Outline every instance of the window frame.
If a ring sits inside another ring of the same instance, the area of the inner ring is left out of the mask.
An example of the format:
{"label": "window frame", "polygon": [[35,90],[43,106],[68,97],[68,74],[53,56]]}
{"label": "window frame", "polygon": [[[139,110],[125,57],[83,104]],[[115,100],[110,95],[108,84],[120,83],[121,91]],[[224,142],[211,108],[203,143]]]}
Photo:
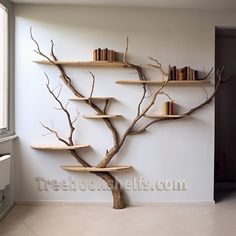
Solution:
{"label": "window frame", "polygon": [[14,135],[15,131],[15,127],[14,122],[15,121],[14,114],[14,108],[15,110],[14,101],[14,73],[15,65],[14,60],[15,60],[14,56],[15,50],[14,43],[15,45],[15,16],[14,3],[13,3],[8,0],[0,0],[0,4],[5,8],[6,8],[8,15],[8,46],[7,50],[8,70],[7,68],[8,74],[8,82],[7,80],[8,85],[7,106],[8,106],[7,117],[8,122],[7,127],[6,129],[1,129],[0,132],[0,140],[9,136]]}

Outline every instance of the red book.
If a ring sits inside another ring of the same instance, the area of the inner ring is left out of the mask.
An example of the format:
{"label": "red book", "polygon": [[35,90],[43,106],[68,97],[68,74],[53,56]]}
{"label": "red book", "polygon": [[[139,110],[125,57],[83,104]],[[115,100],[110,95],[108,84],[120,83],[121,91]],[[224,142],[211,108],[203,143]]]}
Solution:
{"label": "red book", "polygon": [[179,80],[179,76],[180,72],[179,69],[176,69],[176,80]]}
{"label": "red book", "polygon": [[168,107],[168,115],[173,115],[174,113],[174,102],[172,101],[170,101]]}
{"label": "red book", "polygon": [[97,51],[97,60],[100,61],[101,59],[101,48],[98,48]]}

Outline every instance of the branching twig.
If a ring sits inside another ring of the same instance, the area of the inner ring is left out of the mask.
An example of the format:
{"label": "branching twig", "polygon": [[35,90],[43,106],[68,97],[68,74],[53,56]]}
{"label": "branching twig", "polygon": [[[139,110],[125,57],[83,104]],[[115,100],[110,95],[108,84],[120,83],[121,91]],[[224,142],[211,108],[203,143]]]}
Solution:
{"label": "branching twig", "polygon": [[[51,43],[51,53],[54,60],[51,60],[46,54],[41,51],[38,43],[34,38],[32,32],[32,28],[30,28],[30,34],[32,41],[36,44],[37,50],[34,50],[35,52],[47,60],[51,63],[56,67],[57,67],[61,75],[60,76],[60,77],[65,84],[72,92],[76,97],[80,97],[84,98],[85,96],[76,89],[72,83],[71,79],[69,77],[66,73],[64,69],[60,64],[54,62],[58,60],[57,59],[54,53],[54,44],[52,40]],[[107,126],[110,130],[113,136],[114,146],[115,147],[118,145],[119,141],[119,134],[115,127],[110,120],[111,119],[105,118],[107,119],[103,119]],[[102,110],[95,104],[90,100],[89,101],[85,101],[85,103],[86,103],[92,107],[98,114],[102,114]]]}
{"label": "branching twig", "polygon": [[141,111],[141,107],[143,102],[146,97],[147,89],[145,84],[143,84],[143,94],[141,99],[138,105],[138,108],[137,117],[140,115]]}
{"label": "branching twig", "polygon": [[158,94],[163,95],[165,95],[169,100],[173,101],[175,100],[168,95],[170,94],[165,93],[167,92],[162,91]]}
{"label": "branching twig", "polygon": [[126,46],[123,58],[123,62],[128,65],[130,65],[128,61],[127,60],[128,47],[129,43],[128,36],[126,39]]}
{"label": "branching twig", "polygon": [[42,123],[41,121],[40,123],[46,130],[51,131],[49,132],[55,134],[55,135],[58,139],[60,141],[69,146],[70,144],[65,140],[59,136],[58,132],[53,129],[53,128],[54,127],[50,128]]}
{"label": "branching twig", "polygon": [[161,73],[162,73],[164,78],[168,77],[168,75],[169,73],[164,70],[161,64],[158,60],[151,57],[149,59],[154,62],[156,62],[156,65],[150,64],[148,64],[148,66],[153,67],[159,69]]}
{"label": "branching twig", "polygon": [[138,130],[132,130],[129,135],[138,134],[145,132],[147,128],[156,123],[157,123],[169,120],[177,120],[182,119],[191,115],[195,112],[199,110],[210,103],[213,99],[214,98],[216,93],[218,90],[220,84],[222,80],[222,75],[224,68],[225,67],[220,67],[222,68],[218,69],[216,75],[217,73],[218,80],[214,91],[210,97],[205,101],[199,105],[191,109],[187,112],[183,114],[183,116],[175,118],[169,119],[171,118],[166,118],[156,119],[150,122],[142,128]]}
{"label": "branching twig", "polygon": [[103,109],[103,113],[106,114],[107,112],[107,107],[108,109],[110,99],[106,99],[104,108]]}
{"label": "branching twig", "polygon": [[103,168],[101,167],[106,167],[114,156],[120,149],[124,143],[126,139],[134,127],[141,118],[145,116],[145,115],[155,103],[156,99],[160,92],[161,92],[168,82],[168,80],[167,80],[163,82],[162,85],[157,91],[153,97],[151,101],[141,113],[137,116],[136,117],[131,123],[127,129],[124,133],[120,140],[119,144],[115,150],[114,149],[110,155],[110,151],[106,156],[97,166],[98,167]]}
{"label": "branching twig", "polygon": [[95,81],[95,75],[91,72],[89,70],[89,73],[92,77],[92,83],[90,95],[89,94],[89,99],[91,99],[94,91]]}
{"label": "branching twig", "polygon": [[68,122],[70,129],[70,133],[68,138],[69,142],[68,142],[72,147],[73,143],[73,133],[75,129],[73,125],[73,123],[71,119],[71,116],[67,109],[68,103],[67,103],[65,107],[61,102],[58,97],[60,93],[57,95],[53,92],[54,91],[50,89],[50,85],[49,78],[45,72],[45,76],[47,80],[47,82],[46,86],[49,92],[53,97],[59,105],[61,110],[63,110],[67,117]]}
{"label": "branching twig", "polygon": [[78,119],[80,114],[78,110],[78,107],[77,109],[77,114],[73,121],[72,122],[73,125]]}
{"label": "branching twig", "polygon": [[208,79],[211,74],[213,70],[213,66],[210,71],[209,70],[208,74],[203,77],[198,79],[199,80],[204,80]]}

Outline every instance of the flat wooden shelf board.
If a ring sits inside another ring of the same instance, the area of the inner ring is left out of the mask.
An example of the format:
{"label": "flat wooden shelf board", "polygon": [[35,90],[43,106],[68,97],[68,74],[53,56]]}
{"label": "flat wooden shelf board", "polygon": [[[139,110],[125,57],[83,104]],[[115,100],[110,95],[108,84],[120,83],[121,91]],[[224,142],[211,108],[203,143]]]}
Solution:
{"label": "flat wooden shelf board", "polygon": [[72,146],[58,145],[31,145],[31,147],[35,149],[48,150],[73,150],[82,148],[86,148],[90,146],[91,145],[76,145]]}
{"label": "flat wooden shelf board", "polygon": [[[119,80],[115,82],[118,84],[143,84],[158,85],[162,85],[163,83],[163,81],[150,80],[148,81],[132,80]],[[166,85],[166,86],[171,85],[190,85],[205,84],[209,84],[212,82],[208,80],[193,80],[191,81],[169,81]]]}
{"label": "flat wooden shelf board", "polygon": [[107,100],[115,100],[115,98],[111,97],[73,97],[69,98],[69,100],[76,101],[82,101],[95,100],[99,100],[97,101],[102,100],[100,101]]}
{"label": "flat wooden shelf board", "polygon": [[121,118],[124,116],[120,115],[85,115],[82,117],[89,119],[97,119],[112,118]]}
{"label": "flat wooden shelf board", "polygon": [[114,166],[103,168],[90,167],[74,166],[61,166],[61,168],[67,171],[78,172],[112,172],[124,170],[129,170],[133,168],[130,166]]}
{"label": "flat wooden shelf board", "polygon": [[[94,67],[126,67],[124,63],[123,62],[111,61],[113,62],[105,61],[55,61],[53,62],[57,65],[72,66],[77,66]],[[49,62],[51,61],[46,60],[36,60],[33,62],[40,64],[50,65],[54,63]]]}
{"label": "flat wooden shelf board", "polygon": [[152,114],[149,114],[145,115],[145,117],[152,118],[171,118],[169,119],[174,118],[172,119],[177,118],[181,118],[187,116],[185,115],[160,115]]}

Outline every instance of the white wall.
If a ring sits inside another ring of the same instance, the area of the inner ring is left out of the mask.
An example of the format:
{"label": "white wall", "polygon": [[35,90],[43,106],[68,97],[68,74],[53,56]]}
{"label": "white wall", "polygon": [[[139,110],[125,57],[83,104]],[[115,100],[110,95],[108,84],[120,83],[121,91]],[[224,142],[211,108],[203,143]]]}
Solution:
{"label": "white wall", "polygon": [[[111,201],[110,192],[96,191],[59,192],[49,191],[37,191],[35,177],[42,177],[48,179],[65,180],[70,176],[83,180],[97,180],[92,174],[74,174],[65,172],[59,166],[63,164],[76,164],[75,160],[66,153],[47,152],[37,151],[30,148],[31,143],[57,143],[56,138],[51,135],[47,136],[42,136],[45,132],[38,121],[48,124],[53,120],[55,126],[63,136],[67,131],[64,115],[53,109],[55,103],[48,93],[45,86],[44,71],[50,76],[52,87],[59,85],[58,72],[50,66],[44,66],[32,63],[36,56],[33,51],[34,46],[29,37],[29,29],[32,25],[34,34],[45,52],[49,53],[51,38],[55,43],[55,51],[59,59],[76,60],[90,60],[92,49],[99,47],[109,47],[123,53],[125,45],[126,35],[130,40],[129,59],[135,63],[146,64],[149,56],[156,57],[167,68],[169,64],[181,67],[187,65],[200,70],[209,70],[214,64],[214,34],[215,26],[231,26],[235,20],[234,14],[229,12],[189,11],[119,8],[65,6],[17,5],[16,10],[16,132],[20,138],[17,145],[18,157],[16,161],[17,170],[16,177],[17,184],[16,201],[67,201],[90,202]],[[214,139],[214,103],[185,120],[164,123],[152,127],[148,133],[130,137],[112,164],[117,165],[125,164],[134,166],[134,171],[115,175],[123,180],[141,176],[150,181],[165,180],[185,180],[187,184],[187,191],[127,191],[127,197],[132,202],[206,202],[213,201]],[[99,69],[87,68],[67,70],[81,90],[88,94],[91,79],[86,71],[90,70],[97,76],[95,94],[116,97],[118,101],[111,107],[110,112],[122,114],[127,118],[123,121],[116,121],[121,132],[135,115],[137,102],[141,95],[141,87],[118,85],[114,83],[117,79],[138,79],[133,71],[118,69]],[[82,114],[89,114],[93,112],[86,105],[79,103],[73,103],[69,106],[73,111],[77,105],[81,113],[81,117],[78,122],[79,134],[75,139],[78,143],[90,143],[93,149],[81,152],[86,160],[95,165],[112,143],[110,133],[101,121],[84,120]],[[204,101],[206,93],[199,87],[174,87],[166,89],[169,93],[181,107],[181,112]],[[71,94],[65,87],[61,96],[65,101]],[[160,75],[156,72],[150,70],[149,75],[154,79],[160,79]],[[207,87],[209,93],[213,87]]]}

